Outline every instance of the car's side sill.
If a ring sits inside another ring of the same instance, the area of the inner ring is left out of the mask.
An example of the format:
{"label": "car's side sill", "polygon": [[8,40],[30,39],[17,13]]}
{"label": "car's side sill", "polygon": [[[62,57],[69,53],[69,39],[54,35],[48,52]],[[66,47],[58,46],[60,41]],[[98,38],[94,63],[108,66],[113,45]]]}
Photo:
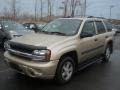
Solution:
{"label": "car's side sill", "polygon": [[87,60],[83,62],[78,65],[78,71],[79,71],[95,63],[98,61],[102,60],[103,58],[101,54],[100,56],[98,56],[94,58]]}

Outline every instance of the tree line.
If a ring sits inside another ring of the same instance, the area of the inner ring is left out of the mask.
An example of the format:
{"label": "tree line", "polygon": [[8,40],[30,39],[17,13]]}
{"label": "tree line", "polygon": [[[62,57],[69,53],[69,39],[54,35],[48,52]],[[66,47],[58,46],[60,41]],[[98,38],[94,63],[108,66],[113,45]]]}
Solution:
{"label": "tree line", "polygon": [[[33,3],[34,9],[33,7],[34,11],[32,15],[31,15],[28,13],[22,13],[22,8],[19,6],[21,6],[21,2],[20,1],[22,0],[7,0],[7,6],[5,7],[4,8],[2,12],[3,19],[4,18],[10,18],[14,20],[18,19],[22,17],[23,18],[28,18],[28,17],[33,19],[33,20],[37,21],[38,19],[41,20],[45,17],[47,17],[48,20],[52,19],[50,18],[56,16],[60,16],[59,14],[57,15],[54,14],[56,8],[59,9],[55,12],[60,11],[62,12],[61,17],[73,17],[77,15],[80,16],[85,16],[86,8],[86,0],[60,0],[62,1],[56,0],[32,0],[35,2]],[[56,3],[57,1],[59,6],[56,7]],[[44,9],[46,6],[46,10]],[[46,12],[46,14],[43,13]],[[29,2],[28,3],[29,5]]]}

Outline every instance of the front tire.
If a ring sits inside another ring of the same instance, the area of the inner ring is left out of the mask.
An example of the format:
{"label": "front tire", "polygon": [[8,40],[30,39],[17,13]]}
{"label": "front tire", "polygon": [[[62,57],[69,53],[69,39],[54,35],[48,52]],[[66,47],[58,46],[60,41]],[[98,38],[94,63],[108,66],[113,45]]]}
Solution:
{"label": "front tire", "polygon": [[4,39],[2,43],[2,47],[5,52],[5,47],[6,49],[5,44],[9,41],[7,39]]}
{"label": "front tire", "polygon": [[68,56],[63,58],[62,58],[59,63],[56,73],[55,80],[58,81],[56,82],[60,84],[64,84],[70,81],[73,75],[75,70],[75,66],[74,59]]}

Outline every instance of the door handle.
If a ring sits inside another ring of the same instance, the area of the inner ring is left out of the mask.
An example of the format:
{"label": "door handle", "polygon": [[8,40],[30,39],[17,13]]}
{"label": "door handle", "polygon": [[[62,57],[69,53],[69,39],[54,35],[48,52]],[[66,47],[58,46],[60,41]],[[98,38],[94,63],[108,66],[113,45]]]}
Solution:
{"label": "door handle", "polygon": [[105,38],[108,38],[110,36],[105,36]]}
{"label": "door handle", "polygon": [[97,37],[95,40],[94,38],[94,41],[98,41]]}

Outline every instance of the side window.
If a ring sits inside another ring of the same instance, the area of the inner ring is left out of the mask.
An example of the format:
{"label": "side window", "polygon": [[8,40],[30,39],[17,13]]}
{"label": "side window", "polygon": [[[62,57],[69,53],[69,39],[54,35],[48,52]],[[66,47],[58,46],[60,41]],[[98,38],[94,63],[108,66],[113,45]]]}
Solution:
{"label": "side window", "polygon": [[91,34],[95,35],[96,33],[94,23],[93,21],[87,21],[89,22],[85,22],[83,29],[81,34]]}
{"label": "side window", "polygon": [[113,28],[111,24],[107,22],[105,22],[107,29],[108,32],[112,31],[112,27]]}
{"label": "side window", "polygon": [[102,22],[103,21],[96,21],[96,23],[98,34],[101,34],[106,32],[105,28]]}

